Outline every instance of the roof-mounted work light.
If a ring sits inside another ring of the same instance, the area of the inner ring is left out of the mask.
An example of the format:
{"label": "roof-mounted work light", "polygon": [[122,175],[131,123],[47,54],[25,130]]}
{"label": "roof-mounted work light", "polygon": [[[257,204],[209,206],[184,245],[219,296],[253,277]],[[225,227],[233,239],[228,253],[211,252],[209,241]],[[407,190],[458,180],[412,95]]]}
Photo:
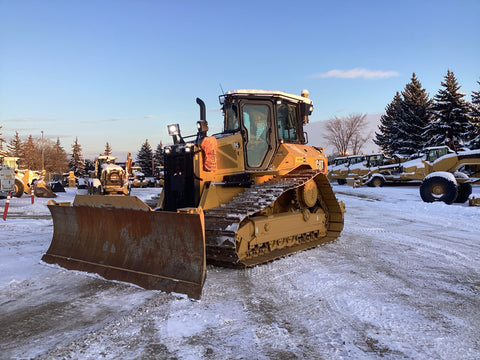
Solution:
{"label": "roof-mounted work light", "polygon": [[179,124],[170,124],[172,125],[168,125],[168,131],[170,136],[179,135],[180,135],[180,131]]}
{"label": "roof-mounted work light", "polygon": [[174,144],[180,143],[184,143],[184,141],[180,133],[180,129],[179,124],[172,124],[167,126],[169,135],[172,136]]}

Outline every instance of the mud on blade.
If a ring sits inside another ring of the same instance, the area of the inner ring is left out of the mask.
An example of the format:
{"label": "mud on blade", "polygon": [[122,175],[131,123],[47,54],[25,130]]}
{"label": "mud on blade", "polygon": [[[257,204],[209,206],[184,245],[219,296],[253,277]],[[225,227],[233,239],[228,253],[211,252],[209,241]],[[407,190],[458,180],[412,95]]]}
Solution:
{"label": "mud on blade", "polygon": [[67,269],[94,272],[108,279],[134,283],[147,289],[155,289],[170,292],[184,293],[193,298],[200,298],[206,274],[203,214],[147,211],[139,209],[93,206],[77,205],[71,206],[49,205],[54,225],[54,232],[52,242],[42,260],[48,263],[55,263]]}

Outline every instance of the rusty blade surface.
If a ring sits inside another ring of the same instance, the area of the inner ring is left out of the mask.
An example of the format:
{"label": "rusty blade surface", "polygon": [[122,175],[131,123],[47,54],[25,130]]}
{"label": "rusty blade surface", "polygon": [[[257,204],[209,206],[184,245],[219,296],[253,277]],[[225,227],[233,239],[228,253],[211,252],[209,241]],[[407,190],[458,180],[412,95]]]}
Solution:
{"label": "rusty blade surface", "polygon": [[193,298],[200,298],[206,272],[205,248],[203,214],[192,214],[148,211],[136,209],[123,209],[103,207],[49,205],[54,225],[54,232],[51,244],[42,260],[48,263],[54,263],[69,269],[98,273],[107,279],[131,282],[147,289],[155,289],[170,292],[184,293]]}

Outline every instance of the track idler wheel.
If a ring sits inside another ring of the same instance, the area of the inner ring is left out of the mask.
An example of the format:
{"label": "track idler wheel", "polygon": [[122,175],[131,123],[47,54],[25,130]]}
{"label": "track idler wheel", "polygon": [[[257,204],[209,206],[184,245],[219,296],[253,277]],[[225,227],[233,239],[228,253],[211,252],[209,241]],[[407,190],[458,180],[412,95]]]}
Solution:
{"label": "track idler wheel", "polygon": [[297,192],[296,196],[298,204],[300,208],[310,208],[314,207],[317,201],[319,193],[318,188],[316,182],[312,179],[307,182],[296,190]]}

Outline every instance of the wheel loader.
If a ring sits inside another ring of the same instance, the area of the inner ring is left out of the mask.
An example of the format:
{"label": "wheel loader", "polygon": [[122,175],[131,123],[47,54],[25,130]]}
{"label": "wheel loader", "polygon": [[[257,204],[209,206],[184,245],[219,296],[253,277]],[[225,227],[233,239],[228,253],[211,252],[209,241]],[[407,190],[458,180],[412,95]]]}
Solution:
{"label": "wheel loader", "polygon": [[73,205],[52,203],[49,207],[53,218],[54,230],[51,246],[42,258],[45,262],[58,264],[66,268],[99,273],[105,278],[131,282],[148,289],[158,289],[168,292],[184,293],[193,298],[200,298],[206,274],[206,263],[235,268],[244,268],[271,261],[289,254],[335,240],[343,229],[344,204],[337,201],[327,178],[327,161],[322,148],[308,147],[303,127],[314,108],[306,90],[300,96],[277,91],[247,90],[229,91],[219,97],[224,117],[224,128],[222,132],[207,137],[208,127],[204,102],[197,98],[200,115],[195,136],[183,137],[177,123],[167,127],[174,143],[164,147],[164,188],[154,210],[135,196],[76,195]]}
{"label": "wheel loader", "polygon": [[15,180],[14,189],[11,196],[20,197],[25,193],[30,195],[33,188],[34,191],[34,195],[38,197],[46,197],[48,198],[56,196],[48,184],[44,180],[45,172],[33,171],[28,169],[20,170],[18,166],[19,157],[4,157],[2,160],[2,164],[14,169],[15,173]]}

